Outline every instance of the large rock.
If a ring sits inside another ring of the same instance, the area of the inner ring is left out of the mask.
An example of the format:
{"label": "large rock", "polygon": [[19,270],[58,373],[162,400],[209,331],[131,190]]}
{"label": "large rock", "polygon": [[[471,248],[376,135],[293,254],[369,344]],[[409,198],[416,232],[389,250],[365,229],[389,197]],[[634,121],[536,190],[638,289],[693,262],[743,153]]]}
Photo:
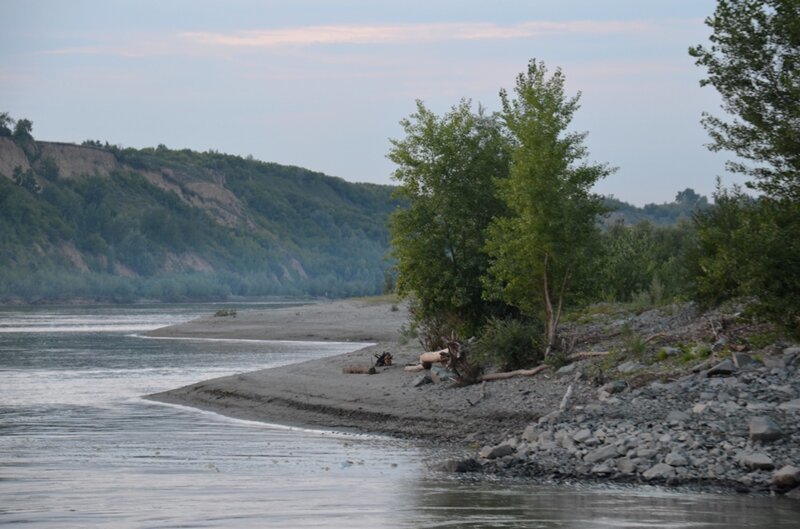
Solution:
{"label": "large rock", "polygon": [[594,463],[607,460],[611,458],[615,458],[618,454],[617,446],[611,445],[605,445],[591,452],[587,453],[584,457],[584,462],[589,463]]}
{"label": "large rock", "polygon": [[618,372],[628,374],[626,373],[631,373],[639,370],[645,367],[640,363],[636,361],[631,360],[618,365],[616,369]]}
{"label": "large rock", "polygon": [[729,359],[726,359],[721,362],[710,369],[707,373],[707,377],[726,377],[732,375],[737,369],[733,362]]}
{"label": "large rock", "polygon": [[783,403],[778,406],[780,409],[790,411],[800,411],[800,399],[795,399]]}
{"label": "large rock", "polygon": [[572,437],[573,441],[580,443],[584,443],[585,442],[592,437],[592,432],[588,429],[584,428],[575,433]]}
{"label": "large rock", "polygon": [[664,463],[673,467],[682,467],[688,465],[688,461],[686,457],[682,453],[673,451],[668,454],[665,458]]}
{"label": "large rock", "polygon": [[785,489],[792,488],[800,485],[800,468],[788,465],[774,472],[772,478],[772,482],[774,486]]}
{"label": "large rock", "polygon": [[768,455],[761,453],[751,453],[749,454],[745,454],[740,457],[740,462],[743,467],[752,470],[772,470],[775,466],[773,461]]}
{"label": "large rock", "polygon": [[661,479],[667,479],[671,478],[675,476],[675,469],[671,466],[665,463],[658,463],[643,473],[642,475],[646,480]]}
{"label": "large rock", "polygon": [[628,385],[625,381],[617,380],[608,383],[602,386],[601,390],[604,391],[610,395],[619,393],[623,392],[627,389]]}
{"label": "large rock", "polygon": [[757,416],[751,418],[749,422],[749,435],[751,440],[764,441],[773,441],[779,439],[783,436],[783,432],[780,426],[773,420],[769,417],[765,416]]}
{"label": "large rock", "polygon": [[479,456],[485,459],[495,459],[500,458],[511,455],[515,452],[515,448],[509,444],[505,443],[495,446],[486,446],[480,451]]}

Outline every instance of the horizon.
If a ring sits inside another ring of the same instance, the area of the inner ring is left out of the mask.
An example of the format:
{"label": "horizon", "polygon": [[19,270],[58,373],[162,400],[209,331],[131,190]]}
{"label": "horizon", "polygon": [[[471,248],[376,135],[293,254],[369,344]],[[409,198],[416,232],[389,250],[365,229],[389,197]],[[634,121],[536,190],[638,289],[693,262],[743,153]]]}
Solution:
{"label": "horizon", "polygon": [[393,185],[388,139],[403,137],[399,121],[412,113],[417,98],[440,115],[464,97],[493,111],[499,110],[499,89],[512,89],[515,78],[533,57],[565,72],[568,94],[583,93],[572,129],[588,132],[589,160],[619,167],[619,171],[597,185],[593,191],[639,206],[671,201],[677,192],[688,187],[710,198],[718,175],[725,184],[742,182],[724,171],[725,153],[712,153],[703,145],[710,141],[699,121],[703,111],[719,114],[720,99],[714,88],[698,86],[704,73],[687,53],[689,46],[706,42],[709,31],[702,20],[713,13],[715,0],[679,0],[665,5],[623,0],[602,2],[507,1],[502,9],[479,1],[389,2],[374,5],[356,0],[304,0],[290,4],[244,0],[227,3],[223,13],[214,1],[128,2],[107,3],[90,0],[68,5],[52,0],[26,2],[11,0],[0,5],[0,23],[5,41],[0,54],[0,96],[12,117],[32,119],[34,136],[44,141],[75,143],[96,139],[124,147],[145,148],[163,144],[174,150],[214,151],[312,170],[351,181]]}

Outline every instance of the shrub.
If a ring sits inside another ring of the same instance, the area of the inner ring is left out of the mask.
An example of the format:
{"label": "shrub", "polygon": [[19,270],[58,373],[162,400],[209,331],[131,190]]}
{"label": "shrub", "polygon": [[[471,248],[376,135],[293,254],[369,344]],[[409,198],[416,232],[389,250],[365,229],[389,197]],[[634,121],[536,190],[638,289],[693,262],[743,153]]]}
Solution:
{"label": "shrub", "polygon": [[473,348],[474,358],[479,361],[494,364],[503,369],[514,369],[532,366],[541,362],[543,358],[542,342],[543,326],[542,322],[525,322],[514,319],[505,320],[497,319],[492,319],[484,328],[481,336]]}

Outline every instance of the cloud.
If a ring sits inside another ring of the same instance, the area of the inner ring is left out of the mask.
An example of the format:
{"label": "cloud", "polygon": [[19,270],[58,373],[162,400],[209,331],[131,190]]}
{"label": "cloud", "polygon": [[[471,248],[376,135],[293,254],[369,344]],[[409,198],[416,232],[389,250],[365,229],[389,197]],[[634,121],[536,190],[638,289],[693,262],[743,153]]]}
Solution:
{"label": "cloud", "polygon": [[492,23],[385,24],[381,25],[333,25],[257,30],[244,30],[227,33],[201,32],[186,32],[179,35],[185,39],[198,43],[215,46],[257,48],[342,44],[396,44],[453,41],[522,39],[558,35],[602,35],[626,33],[645,33],[654,28],[650,22],[635,21],[533,21],[510,25],[500,25]]}

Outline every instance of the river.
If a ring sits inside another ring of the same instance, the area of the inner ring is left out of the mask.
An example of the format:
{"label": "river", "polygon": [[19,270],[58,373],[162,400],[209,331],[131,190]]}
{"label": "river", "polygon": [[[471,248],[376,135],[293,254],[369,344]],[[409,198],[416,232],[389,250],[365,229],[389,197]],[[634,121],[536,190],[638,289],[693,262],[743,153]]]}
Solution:
{"label": "river", "polygon": [[147,339],[140,332],[210,314],[221,307],[244,310],[254,305],[192,305],[0,307],[0,524],[4,527],[67,528],[287,527],[404,528],[429,527],[464,528],[515,527],[560,528],[648,527],[652,528],[739,527],[800,527],[799,502],[776,498],[670,492],[654,488],[535,486],[529,484],[458,481],[428,471],[430,451],[407,441],[354,433],[307,430],[230,419],[216,414],[143,400],[141,396],[206,379],[345,352],[357,346],[351,343],[308,343]]}

